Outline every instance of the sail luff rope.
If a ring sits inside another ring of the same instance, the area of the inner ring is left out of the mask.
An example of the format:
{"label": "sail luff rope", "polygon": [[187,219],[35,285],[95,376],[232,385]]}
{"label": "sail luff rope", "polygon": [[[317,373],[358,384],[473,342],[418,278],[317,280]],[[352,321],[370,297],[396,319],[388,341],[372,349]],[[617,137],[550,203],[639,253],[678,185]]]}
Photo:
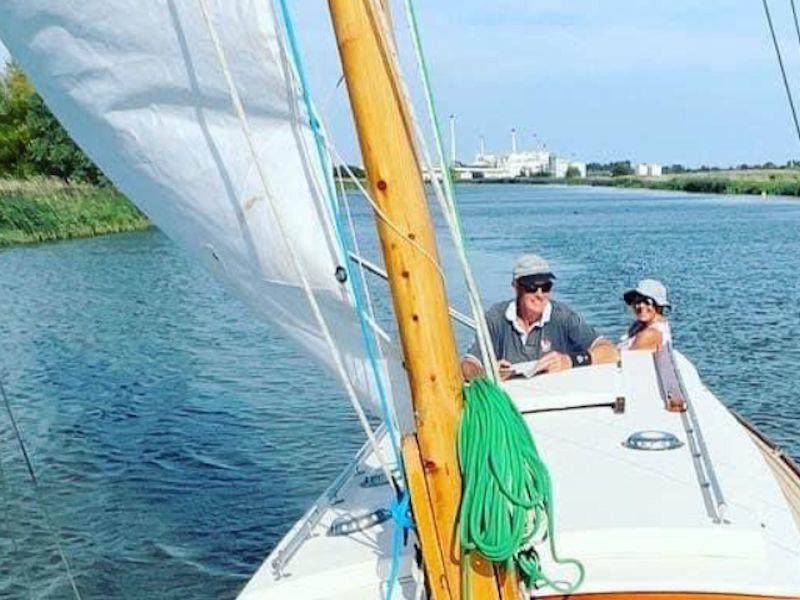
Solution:
{"label": "sail luff rope", "polygon": [[11,407],[2,379],[0,377],[0,393],[8,415],[14,434],[19,446],[33,486],[38,505],[41,511],[50,534],[54,542],[61,561],[64,566],[66,575],[74,595],[79,600],[83,600],[77,586],[68,560],[60,542],[58,529],[55,527],[43,498],[41,492],[34,468],[29,456]]}
{"label": "sail luff rope", "polygon": [[[368,320],[375,334],[379,337],[386,343],[391,345],[400,353],[402,353],[402,349],[398,347],[394,340],[389,335],[380,325],[377,321],[375,314],[373,301],[366,275],[367,269],[361,254],[350,204],[349,197],[345,191],[343,179],[340,177],[339,181],[340,193],[348,223],[350,233],[355,244],[355,256],[360,257],[357,262],[362,278],[365,283],[364,289],[369,308]],[[379,343],[378,348],[381,358],[384,358],[383,347]]]}
{"label": "sail luff rope", "polygon": [[[349,249],[338,206],[331,162],[323,141],[326,136],[320,128],[320,121],[316,115],[310,95],[310,90],[292,19],[286,0],[279,0],[288,41],[295,67],[291,72],[295,73],[314,138],[316,151],[325,182],[325,187],[333,220],[343,268],[348,272]],[[395,463],[402,473],[404,472],[394,412],[390,409],[386,390],[384,373],[379,366],[379,345],[372,331],[368,326],[362,301],[364,281],[360,270],[355,270],[348,286],[358,318],[363,341],[366,348],[383,418],[393,451]]]}
{"label": "sail luff rope", "polygon": [[[443,207],[443,211],[451,215],[448,221],[452,238],[459,257],[476,326],[477,339],[484,358],[484,367],[487,374],[492,380],[497,381],[498,377],[497,361],[486,321],[481,298],[467,257],[465,240],[450,171],[446,164],[439,120],[436,112],[434,95],[428,66],[421,40],[415,6],[413,0],[405,0],[406,15],[409,23],[413,46],[425,94],[426,104],[444,185],[444,193],[447,209]],[[435,172],[431,169],[431,178],[436,179]]]}
{"label": "sail luff rope", "polygon": [[230,98],[244,135],[250,153],[271,211],[281,233],[281,237],[309,304],[333,359],[336,371],[340,378],[370,445],[388,481],[394,482],[390,468],[376,438],[345,369],[341,355],[333,339],[320,307],[293,246],[287,235],[282,216],[269,186],[258,156],[244,109],[216,30],[211,20],[205,0],[198,0],[202,15],[215,49],[216,54],[228,88]]}
{"label": "sail luff rope", "polygon": [[[361,256],[360,244],[359,244],[349,200],[344,185],[344,180],[340,175],[338,179],[339,196],[343,205],[349,231],[350,238],[353,240],[355,253],[359,256]],[[363,264],[359,262],[358,267],[361,276],[365,283],[364,289],[370,317],[375,321],[375,311],[369,286],[366,282],[365,271]]]}
{"label": "sail luff rope", "polygon": [[798,122],[798,118],[793,98],[784,65],[776,35],[767,0],[762,0],[762,2],[772,39],[779,65],[793,120],[798,137],[800,141],[800,122]]}

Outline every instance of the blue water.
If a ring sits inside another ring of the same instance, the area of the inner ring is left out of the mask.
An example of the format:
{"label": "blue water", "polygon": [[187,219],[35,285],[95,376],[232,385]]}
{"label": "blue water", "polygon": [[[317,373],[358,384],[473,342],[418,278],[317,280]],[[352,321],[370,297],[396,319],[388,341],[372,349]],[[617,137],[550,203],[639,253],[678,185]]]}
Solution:
{"label": "blue water", "polygon": [[[359,447],[363,439],[346,400],[332,379],[310,365],[268,327],[253,323],[245,309],[156,231],[0,250],[0,373],[39,479],[39,495],[31,484],[4,408],[0,413],[0,598],[72,597],[50,530],[56,528],[85,598],[232,598],[282,535]],[[558,276],[556,295],[576,307],[608,336],[618,338],[630,320],[620,299],[622,291],[643,276],[658,276],[670,287],[676,343],[696,364],[705,380],[724,402],[745,415],[795,456],[800,456],[800,372],[800,283],[800,201],[701,196],[624,190],[489,185],[459,188],[465,230],[486,304],[509,296],[510,264],[520,252],[538,251],[550,259]],[[367,211],[356,206],[357,219],[367,224]]]}

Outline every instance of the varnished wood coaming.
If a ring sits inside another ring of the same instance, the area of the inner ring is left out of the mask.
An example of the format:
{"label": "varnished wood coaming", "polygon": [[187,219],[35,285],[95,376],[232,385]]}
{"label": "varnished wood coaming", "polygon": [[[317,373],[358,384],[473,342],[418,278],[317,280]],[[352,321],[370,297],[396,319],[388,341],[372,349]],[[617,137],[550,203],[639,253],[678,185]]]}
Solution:
{"label": "varnished wood coaming", "polygon": [[531,596],[531,600],[540,598],[548,600],[799,600],[799,596],[775,596],[736,594],[700,593],[690,592],[627,592],[623,593],[580,594],[565,596]]}
{"label": "varnished wood coaming", "polygon": [[790,456],[786,454],[775,444],[764,435],[753,425],[736,412],[730,411],[747,431],[761,453],[774,476],[791,509],[796,524],[800,529],[800,467]]}

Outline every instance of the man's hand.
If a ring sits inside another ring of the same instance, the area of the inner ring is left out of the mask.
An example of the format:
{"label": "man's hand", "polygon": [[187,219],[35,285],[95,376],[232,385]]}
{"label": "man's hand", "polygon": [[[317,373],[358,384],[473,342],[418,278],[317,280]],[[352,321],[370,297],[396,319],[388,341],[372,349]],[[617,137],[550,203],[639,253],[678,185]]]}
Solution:
{"label": "man's hand", "polygon": [[511,363],[505,359],[500,359],[498,362],[499,377],[504,381],[510,378],[514,373],[511,367]]}
{"label": "man's hand", "polygon": [[481,364],[475,360],[474,360],[468,358],[461,361],[461,367],[463,378],[468,382],[483,376],[485,373]]}
{"label": "man's hand", "polygon": [[569,356],[555,351],[552,351],[541,356],[538,360],[536,367],[536,373],[552,373],[572,368],[572,362]]}

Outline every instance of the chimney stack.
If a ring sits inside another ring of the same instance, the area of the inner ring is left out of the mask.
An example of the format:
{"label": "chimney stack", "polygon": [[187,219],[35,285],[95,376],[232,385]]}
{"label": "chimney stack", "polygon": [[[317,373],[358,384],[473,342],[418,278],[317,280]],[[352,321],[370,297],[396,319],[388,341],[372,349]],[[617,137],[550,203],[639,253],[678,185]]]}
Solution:
{"label": "chimney stack", "polygon": [[455,121],[455,117],[451,114],[449,118],[450,120],[450,160],[451,166],[454,166],[456,162],[456,142]]}

